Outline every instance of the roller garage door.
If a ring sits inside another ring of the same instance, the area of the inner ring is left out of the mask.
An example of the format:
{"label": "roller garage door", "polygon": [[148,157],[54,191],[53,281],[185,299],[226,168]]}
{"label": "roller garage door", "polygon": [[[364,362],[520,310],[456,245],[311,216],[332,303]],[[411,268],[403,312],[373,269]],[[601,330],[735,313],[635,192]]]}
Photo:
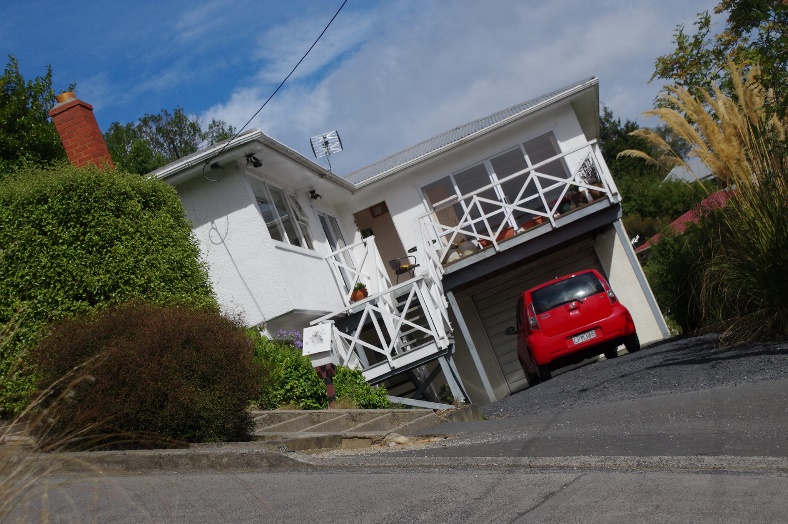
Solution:
{"label": "roller garage door", "polygon": [[522,266],[512,270],[492,276],[484,282],[474,285],[471,291],[472,300],[483,325],[485,332],[511,392],[515,392],[527,386],[527,381],[517,357],[516,337],[504,335],[505,328],[515,325],[515,312],[518,295],[527,289],[558,276],[586,269],[595,269],[605,274],[593,247],[593,239],[589,237],[575,242],[543,256],[530,259]]}

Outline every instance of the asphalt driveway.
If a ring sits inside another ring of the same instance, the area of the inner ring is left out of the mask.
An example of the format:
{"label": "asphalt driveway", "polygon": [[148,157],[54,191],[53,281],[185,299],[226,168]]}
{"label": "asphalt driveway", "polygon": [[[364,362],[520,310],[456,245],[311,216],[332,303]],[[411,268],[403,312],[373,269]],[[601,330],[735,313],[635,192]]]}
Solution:
{"label": "asphalt driveway", "polygon": [[645,348],[638,353],[600,362],[559,374],[549,381],[483,407],[488,421],[442,425],[440,431],[458,436],[439,447],[408,452],[413,455],[430,456],[482,457],[655,456],[788,456],[788,343],[755,344],[733,348],[718,348],[715,336],[670,341]]}

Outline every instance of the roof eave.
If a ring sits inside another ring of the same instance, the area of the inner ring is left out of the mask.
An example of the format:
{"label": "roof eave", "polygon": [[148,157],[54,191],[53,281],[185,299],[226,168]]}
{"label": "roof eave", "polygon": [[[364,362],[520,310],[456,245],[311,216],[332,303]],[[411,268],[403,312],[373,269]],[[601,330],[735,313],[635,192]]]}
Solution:
{"label": "roof eave", "polygon": [[177,185],[203,174],[208,162],[212,164],[237,160],[244,156],[258,152],[260,147],[249,147],[256,143],[267,146],[275,150],[307,168],[320,178],[328,180],[352,193],[357,188],[354,184],[332,173],[316,163],[311,161],[304,156],[258,130],[254,130],[237,137],[230,142],[218,144],[207,148],[195,155],[190,155],[151,172],[153,176],[172,185]]}

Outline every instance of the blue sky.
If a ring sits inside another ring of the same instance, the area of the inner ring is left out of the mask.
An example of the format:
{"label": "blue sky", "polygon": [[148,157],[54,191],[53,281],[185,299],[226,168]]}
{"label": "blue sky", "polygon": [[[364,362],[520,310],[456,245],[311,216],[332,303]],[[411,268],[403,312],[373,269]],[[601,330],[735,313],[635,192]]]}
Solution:
{"label": "blue sky", "polygon": [[[346,150],[332,157],[335,173],[344,174],[453,127],[590,76],[600,78],[600,98],[618,117],[634,119],[650,107],[660,85],[648,83],[656,57],[672,50],[672,35],[677,24],[691,25],[697,12],[713,8],[717,0],[552,0],[349,0],[339,17],[289,82],[250,125],[310,157],[309,137],[338,128]],[[179,107],[203,119],[220,118],[240,128],[293,67],[341,4],[343,0],[170,0],[125,2],[84,0],[58,1],[28,0],[0,2],[0,52],[16,56],[27,79],[44,73],[47,65],[52,66],[56,91],[76,82],[77,97],[91,104],[103,131],[113,122],[130,123],[146,113]]]}

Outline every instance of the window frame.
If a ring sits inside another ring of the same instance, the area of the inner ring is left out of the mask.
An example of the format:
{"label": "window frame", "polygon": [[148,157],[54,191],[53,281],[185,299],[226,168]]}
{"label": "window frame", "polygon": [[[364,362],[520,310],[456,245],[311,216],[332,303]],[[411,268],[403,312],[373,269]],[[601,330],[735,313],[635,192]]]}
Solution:
{"label": "window frame", "polygon": [[[310,230],[309,221],[299,203],[296,195],[289,192],[266,181],[257,179],[260,185],[261,191],[256,191],[254,195],[258,211],[266,226],[273,241],[279,242],[314,251],[314,244]],[[268,222],[262,209],[263,205],[267,206],[274,217]],[[273,196],[276,191],[283,197],[278,201]],[[279,238],[272,234],[272,227],[276,230]],[[280,207],[284,207],[284,213],[282,213]],[[288,230],[292,231],[293,235],[289,234]],[[261,197],[260,192],[265,193]]]}
{"label": "window frame", "polygon": [[[519,142],[515,145],[506,148],[497,153],[433,181],[420,187],[423,199],[428,210],[434,210],[435,204],[440,204],[454,197],[457,201],[454,206],[459,206],[463,214],[469,210],[465,201],[458,200],[464,195],[460,192],[456,177],[482,165],[486,171],[489,180],[488,184],[494,184],[511,175],[511,173],[500,176],[493,167],[492,160],[519,150],[524,159],[526,168],[530,168],[535,165],[527,151],[525,145],[546,136],[555,150],[554,156],[562,154],[562,149],[553,130]],[[426,188],[447,178],[455,193],[456,194],[434,204],[430,200],[426,192]],[[492,188],[498,200],[503,203],[511,204],[505,194],[503,184],[498,184]],[[559,161],[567,178],[571,176],[564,159],[560,157]],[[517,227],[515,216],[509,216],[508,225],[515,228]],[[476,224],[471,224],[472,229],[478,234]]]}

